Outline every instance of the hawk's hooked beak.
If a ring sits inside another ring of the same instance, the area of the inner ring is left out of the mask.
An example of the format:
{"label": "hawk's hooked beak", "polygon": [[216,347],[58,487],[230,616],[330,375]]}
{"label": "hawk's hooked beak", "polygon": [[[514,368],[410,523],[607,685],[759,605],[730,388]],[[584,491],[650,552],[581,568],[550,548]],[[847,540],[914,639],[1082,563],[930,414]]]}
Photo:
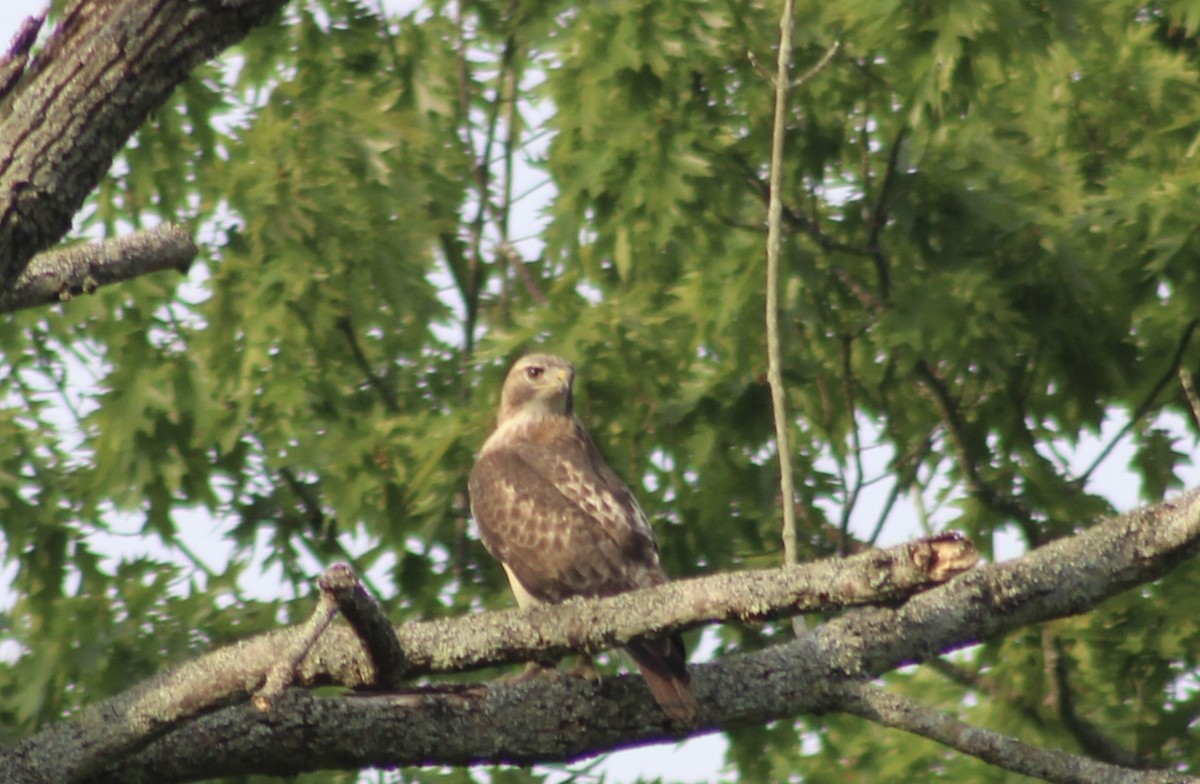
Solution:
{"label": "hawk's hooked beak", "polygon": [[573,404],[572,395],[572,373],[570,369],[566,368],[559,368],[554,371],[555,378],[560,384],[564,400],[564,408],[566,412],[571,412]]}

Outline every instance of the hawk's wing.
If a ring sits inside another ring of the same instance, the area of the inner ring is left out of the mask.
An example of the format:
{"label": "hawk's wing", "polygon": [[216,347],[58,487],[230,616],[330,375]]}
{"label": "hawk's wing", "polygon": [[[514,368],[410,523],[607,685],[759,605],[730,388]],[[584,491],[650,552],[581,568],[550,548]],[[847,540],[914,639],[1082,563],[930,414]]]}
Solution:
{"label": "hawk's wing", "polygon": [[481,455],[471,473],[469,486],[472,510],[487,549],[510,570],[535,600],[554,603],[572,596],[603,596],[664,582],[654,537],[636,500],[606,464],[577,420],[564,418],[558,422],[542,422],[526,436],[498,444]]}
{"label": "hawk's wing", "polygon": [[[517,436],[486,445],[469,478],[471,508],[488,551],[504,565],[519,597],[521,589],[537,601],[556,603],[572,596],[596,597],[659,584],[665,581],[652,531],[631,492],[604,462],[578,419],[564,417],[540,422]],[[627,646],[659,705],[673,720],[692,723],[699,706],[692,690],[681,636],[677,633],[663,639],[636,641]]]}

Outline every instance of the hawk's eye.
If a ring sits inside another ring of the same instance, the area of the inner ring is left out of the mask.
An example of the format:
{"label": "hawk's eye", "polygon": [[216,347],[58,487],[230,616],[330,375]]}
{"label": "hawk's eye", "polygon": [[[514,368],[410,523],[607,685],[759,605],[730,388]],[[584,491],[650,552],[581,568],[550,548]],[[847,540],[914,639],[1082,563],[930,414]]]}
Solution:
{"label": "hawk's eye", "polygon": [[526,369],[527,377],[532,380],[541,377],[545,369],[540,366],[531,366]]}

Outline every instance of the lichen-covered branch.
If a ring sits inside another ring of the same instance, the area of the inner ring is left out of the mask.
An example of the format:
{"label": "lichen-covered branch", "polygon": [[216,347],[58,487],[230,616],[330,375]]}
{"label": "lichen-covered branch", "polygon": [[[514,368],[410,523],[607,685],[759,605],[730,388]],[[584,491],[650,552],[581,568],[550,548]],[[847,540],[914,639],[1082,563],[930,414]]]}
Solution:
{"label": "lichen-covered branch", "polygon": [[349,623],[370,657],[374,670],[374,686],[381,689],[399,688],[408,672],[408,662],[395,628],[388,620],[382,608],[346,564],[335,564],[317,581],[323,595],[332,596],[340,613]]}
{"label": "lichen-covered branch", "polygon": [[[972,545],[959,537],[948,536],[865,553],[850,558],[757,572],[733,573],[683,581],[601,600],[576,600],[557,606],[401,626],[395,631],[411,675],[472,669],[490,665],[617,647],[635,637],[725,619],[758,619],[794,613],[826,611],[871,602],[896,600],[972,567],[978,558]],[[305,623],[216,650],[136,687],[29,741],[27,750],[16,747],[0,753],[0,781],[23,781],[24,764],[34,765],[53,781],[65,781],[112,758],[111,750],[127,751],[153,741],[165,727],[180,726],[203,711],[257,694],[266,681],[280,682],[280,659],[289,670],[288,682],[312,685],[375,686],[376,666],[357,634],[347,625],[334,626],[315,636]],[[259,700],[255,709],[276,706],[283,690],[277,686],[266,702]],[[304,655],[296,668],[289,653],[303,648]]]}
{"label": "lichen-covered branch", "polygon": [[11,288],[0,291],[0,313],[68,301],[74,297],[95,292],[98,287],[128,280],[143,275],[171,269],[186,273],[198,252],[189,232],[173,224],[163,224],[154,228],[98,243],[80,244],[39,254],[33,258]]}
{"label": "lichen-covered branch", "polygon": [[[319,768],[482,762],[522,763],[579,758],[609,748],[698,734],[723,727],[845,707],[845,690],[895,668],[1035,623],[1082,612],[1128,587],[1157,579],[1200,550],[1200,490],[1099,524],[1077,535],[1055,541],[1016,560],[975,569],[897,604],[896,574],[955,574],[922,543],[791,568],[701,578],[603,600],[398,627],[398,637],[415,672],[459,669],[616,645],[633,636],[723,619],[753,618],[876,601],[889,603],[847,612],[787,644],[693,668],[693,684],[702,707],[694,726],[672,725],[657,709],[639,677],[605,678],[595,682],[563,676],[520,683],[413,687],[410,691],[317,698],[301,689],[289,689],[263,714],[246,701],[295,630],[266,635],[212,653],[0,753],[0,781],[69,780],[81,755],[136,725],[143,738],[138,748],[89,781],[176,781],[253,772],[281,775]],[[305,658],[296,682],[369,685],[372,666],[353,631],[337,625],[325,633]],[[47,778],[30,777],[34,770],[56,774]]]}
{"label": "lichen-covered branch", "polygon": [[30,59],[23,55],[13,58],[4,96],[0,100],[0,290],[12,286],[34,255],[63,238],[79,208],[110,166],[113,159],[150,112],[160,107],[191,69],[244,37],[252,28],[265,22],[284,5],[284,0],[245,0],[238,2],[179,0],[74,0],[67,5],[43,48]]}
{"label": "lichen-covered branch", "polygon": [[[1134,584],[1156,579],[1200,549],[1200,491],[1097,525],[1081,534],[1055,542],[1015,561],[979,568],[894,607],[867,608],[847,613],[793,641],[762,651],[693,667],[693,684],[702,707],[694,726],[670,725],[638,677],[604,678],[597,682],[563,676],[516,683],[419,688],[408,692],[319,699],[302,690],[288,690],[269,716],[241,704],[227,706],[182,725],[94,780],[98,782],[170,781],[254,772],[285,776],[320,767],[352,769],[375,765],[514,763],[575,759],[615,747],[674,739],[736,725],[808,713],[848,710],[867,716],[870,700],[856,706],[850,697],[863,694],[859,687],[891,668],[1034,623],[1079,612]],[[1103,771],[1108,780],[1154,783],[1184,780],[1167,773],[1119,769],[1070,754],[1052,753],[1038,758],[1056,760],[1069,769]],[[954,740],[955,747],[1005,766],[1008,756],[986,752],[990,742],[1011,744],[1012,740],[994,733]],[[407,651],[424,658],[435,641],[401,633]],[[564,618],[601,603],[577,603],[551,612]],[[728,585],[732,603],[746,600],[736,582]],[[470,620],[482,625],[497,617],[519,618],[521,614],[503,613]],[[870,717],[889,726],[900,726],[898,718],[881,714]],[[948,723],[928,731],[951,732],[966,726]],[[562,630],[541,629],[545,637],[561,639]],[[886,708],[880,696],[871,710]]]}

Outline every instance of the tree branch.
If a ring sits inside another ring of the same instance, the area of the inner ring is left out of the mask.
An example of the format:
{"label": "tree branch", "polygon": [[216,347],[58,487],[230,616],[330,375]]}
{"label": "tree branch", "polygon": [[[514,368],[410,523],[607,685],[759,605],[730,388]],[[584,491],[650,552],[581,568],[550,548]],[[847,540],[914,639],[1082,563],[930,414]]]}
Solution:
{"label": "tree branch", "polygon": [[367,651],[375,670],[374,683],[377,688],[386,689],[399,688],[408,670],[407,658],[394,628],[387,619],[382,607],[369,593],[347,564],[335,564],[317,581],[323,596],[331,596],[336,603],[338,611],[348,622]]}
{"label": "tree branch", "polygon": [[999,513],[1013,518],[1031,545],[1042,544],[1044,538],[1041,528],[1031,511],[1016,498],[989,485],[980,474],[975,452],[968,440],[968,430],[957,401],[951,394],[944,380],[926,359],[920,359],[916,366],[917,375],[931,392],[954,450],[957,463],[971,493],[987,507]]}
{"label": "tree branch", "polygon": [[0,313],[67,301],[82,294],[92,294],[101,286],[122,282],[139,276],[170,269],[186,274],[198,251],[189,232],[173,224],[163,224],[128,236],[91,244],[81,244],[39,254],[34,257],[10,290],[0,292]]}
{"label": "tree branch", "polygon": [[400,408],[395,390],[385,374],[376,374],[369,360],[363,350],[359,342],[350,317],[344,315],[336,318],[336,326],[345,336],[353,358],[369,385],[378,395],[386,410],[390,413],[395,414],[400,412]]}
{"label": "tree branch", "polygon": [[783,384],[779,321],[779,258],[782,252],[783,163],[787,121],[788,95],[792,49],[791,40],[794,21],[794,0],[784,0],[780,21],[780,35],[776,74],[774,81],[775,97],[769,177],[766,254],[766,283],[765,328],[767,341],[768,379],[771,395],[776,438],[776,449],[779,466],[783,516],[782,537],[786,564],[799,563],[795,510],[795,493],[789,434],[791,422],[787,415],[785,388]]}
{"label": "tree branch", "polygon": [[1190,370],[1184,367],[1180,367],[1178,373],[1179,378],[1184,397],[1188,405],[1188,410],[1191,416],[1193,423],[1200,430],[1200,397],[1197,393],[1193,375]]}
{"label": "tree branch", "polygon": [[[563,676],[515,683],[421,688],[412,692],[322,699],[298,689],[287,690],[269,716],[242,704],[228,705],[183,723],[93,782],[172,781],[252,772],[285,775],[323,767],[356,768],[375,765],[512,763],[577,759],[612,747],[657,742],[739,724],[854,707],[846,698],[882,672],[1033,623],[1081,612],[1131,585],[1155,579],[1200,550],[1200,490],[1180,498],[1103,523],[1029,553],[1022,559],[976,569],[942,586],[915,596],[899,607],[866,608],[847,613],[793,641],[766,650],[693,667],[693,684],[702,707],[695,727],[670,726],[638,677],[603,678],[596,682]],[[553,651],[571,639],[570,628],[586,629],[588,621],[627,601],[652,617],[664,592],[658,589],[600,601],[578,602],[528,613],[505,613],[401,628],[399,637],[414,661],[451,663],[456,657],[443,651],[467,642],[482,661],[508,658],[535,637],[541,650]],[[762,587],[761,578],[857,565],[840,576],[854,575],[864,562],[856,558],[792,568],[674,583],[669,588],[692,588],[728,578],[731,603],[745,603],[752,594],[740,580]],[[928,731],[948,733],[945,741],[999,765],[1016,765],[1007,754],[988,754],[990,734],[959,733],[965,725],[945,723]],[[511,643],[503,657],[500,637],[491,648],[476,633],[499,622]],[[1179,776],[1123,770],[1121,782],[1183,781]],[[27,759],[32,753],[24,748],[0,756],[0,772],[14,782],[12,758]],[[826,571],[823,589],[840,594],[841,580]],[[1051,752],[1050,757],[1086,767],[1099,763]],[[1087,767],[1106,776],[1114,781],[1112,767]],[[1070,565],[1087,563],[1089,569],[1072,571]],[[900,719],[875,718],[901,727]],[[755,613],[769,606],[765,597]]]}
{"label": "tree branch", "polygon": [[1053,686],[1051,690],[1052,700],[1056,705],[1058,715],[1064,727],[1084,751],[1094,758],[1122,766],[1133,768],[1145,766],[1136,754],[1125,748],[1101,731],[1097,725],[1081,715],[1076,709],[1073,689],[1070,677],[1070,665],[1065,647],[1061,638],[1055,635],[1050,639]]}
{"label": "tree branch", "polygon": [[45,21],[46,15],[44,11],[41,15],[26,18],[14,36],[8,52],[0,61],[0,100],[7,94],[23,72],[28,63],[29,54],[40,30]]}
{"label": "tree branch", "polygon": [[[148,743],[93,781],[167,781],[250,772],[281,774],[323,767],[490,762],[522,763],[577,758],[616,746],[653,742],[740,724],[837,708],[842,686],[866,682],[890,670],[1032,624],[1085,611],[1122,590],[1158,578],[1200,551],[1200,489],[1174,499],[1103,522],[1009,562],[978,568],[896,606],[868,607],[843,614],[793,641],[763,651],[693,667],[693,684],[703,707],[695,727],[670,726],[638,677],[605,678],[595,682],[567,677],[483,686],[423,687],[408,693],[318,698],[293,688],[284,692],[267,715],[244,703],[296,629],[286,629],[216,651],[0,752],[0,780],[16,782],[39,780],[68,781],[82,754],[137,725]],[[615,646],[632,638],[720,619],[750,619],[900,598],[914,583],[956,571],[970,550],[952,538],[792,567],[687,580],[606,599],[401,626],[396,633],[415,673],[456,670]],[[371,661],[349,628],[334,625],[313,647],[297,674],[298,683],[364,686],[372,681]]]}
{"label": "tree branch", "polygon": [[1127,423],[1114,435],[1089,466],[1075,481],[1082,488],[1097,468],[1108,458],[1113,450],[1140,422],[1153,408],[1157,398],[1172,380],[1178,377],[1179,370],[1183,368],[1183,360],[1192,337],[1200,323],[1200,319],[1193,319],[1186,327],[1178,342],[1170,364],[1139,406],[1131,412]]}
{"label": "tree branch", "polygon": [[110,166],[113,159],[149,113],[160,107],[192,68],[241,39],[255,26],[265,22],[284,5],[284,0],[246,0],[239,2],[176,0],[75,0],[64,9],[57,26],[35,58],[12,77],[8,91],[0,101],[0,290],[13,284],[34,255],[64,237],[76,212]]}
{"label": "tree branch", "polygon": [[[957,537],[945,537],[803,566],[686,580],[601,600],[579,600],[522,612],[512,611],[397,627],[399,646],[408,657],[408,675],[475,669],[494,664],[558,657],[574,651],[595,651],[618,646],[636,637],[696,626],[715,619],[758,619],[800,612],[819,612],[876,601],[894,601],[970,567],[978,559],[973,545]],[[311,622],[266,634],[209,653],[85,711],[76,718],[0,753],[0,781],[68,781],[95,768],[96,760],[113,759],[112,748],[124,755],[155,740],[164,729],[183,725],[205,710],[245,699],[271,677],[277,682],[281,656],[285,657],[290,682],[313,686],[335,684],[354,688],[375,686],[377,668],[355,631],[342,624],[313,635],[313,627],[325,614],[319,610]],[[278,707],[287,691],[280,689],[260,704]],[[41,771],[39,779],[21,778],[34,769]],[[288,654],[303,649],[302,660]]]}
{"label": "tree branch", "polygon": [[851,684],[841,691],[837,709],[894,728],[930,739],[1005,769],[1059,784],[1162,784],[1188,781],[1191,777],[1159,771],[1140,773],[1066,752],[1038,748],[1001,734],[969,725],[946,713],[925,707],[911,699],[867,684]]}

